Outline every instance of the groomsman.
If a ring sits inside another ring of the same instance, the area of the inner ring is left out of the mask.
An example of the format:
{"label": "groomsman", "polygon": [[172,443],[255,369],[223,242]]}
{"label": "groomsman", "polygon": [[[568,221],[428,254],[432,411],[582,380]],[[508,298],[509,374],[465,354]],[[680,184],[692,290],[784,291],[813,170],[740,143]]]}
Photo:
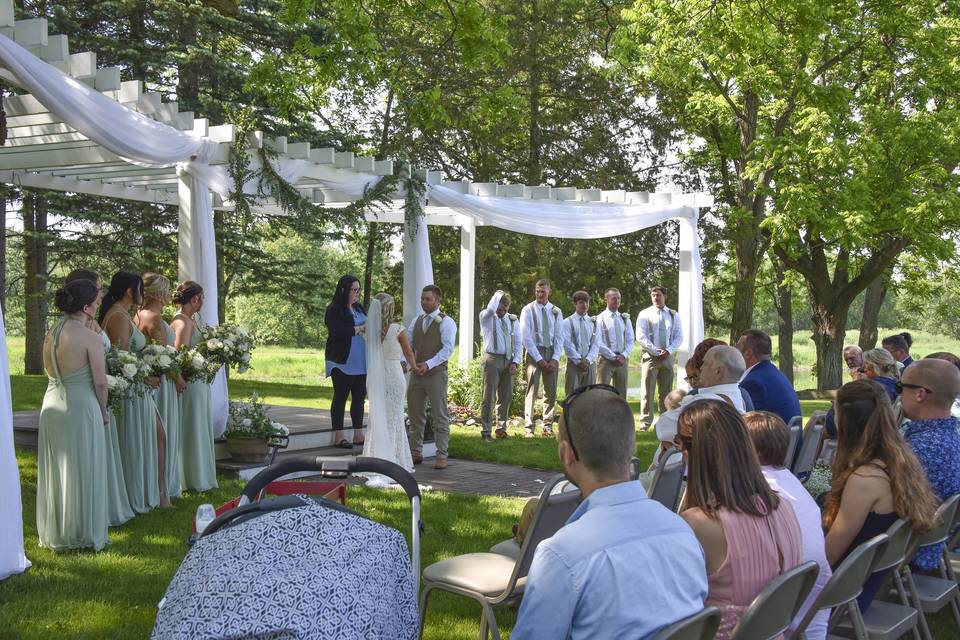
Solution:
{"label": "groomsman", "polygon": [[640,413],[641,429],[648,430],[652,422],[654,390],[658,388],[659,406],[661,412],[665,410],[664,399],[674,385],[674,356],[682,341],[682,328],[680,319],[676,312],[666,307],[666,289],[661,286],[656,286],[650,289],[652,305],[638,315],[636,327],[637,340],[644,351],[641,366],[641,382],[642,392],[640,404]]}
{"label": "groomsman", "polygon": [[562,331],[562,314],[556,306],[549,302],[551,288],[548,280],[542,279],[537,281],[535,289],[535,300],[526,305],[522,310],[520,318],[522,342],[526,351],[525,370],[526,390],[524,408],[524,415],[526,432],[524,437],[531,438],[535,436],[534,409],[540,382],[542,377],[544,388],[543,436],[553,437],[552,425],[554,420],[559,362],[563,344]]}
{"label": "groomsman", "polygon": [[445,469],[447,465],[449,434],[449,418],[447,401],[448,371],[447,361],[453,353],[457,330],[456,323],[439,309],[443,291],[435,285],[429,285],[423,288],[421,295],[421,305],[423,312],[407,327],[408,337],[417,363],[411,363],[412,370],[407,389],[407,399],[409,422],[408,440],[414,464],[422,462],[423,435],[426,422],[426,404],[429,399],[432,412],[432,422],[437,450],[434,469]]}
{"label": "groomsman", "polygon": [[575,308],[574,313],[564,320],[563,332],[564,338],[564,347],[567,358],[565,377],[565,393],[568,397],[578,387],[594,384],[596,375],[596,360],[599,346],[596,337],[596,319],[588,315],[589,305],[589,294],[585,291],[577,291],[572,298]]}
{"label": "groomsman", "polygon": [[498,289],[492,297],[487,307],[480,312],[479,317],[483,343],[482,368],[482,398],[481,421],[482,428],[481,439],[485,442],[491,442],[491,427],[495,403],[497,410],[495,435],[499,439],[508,438],[506,428],[512,396],[514,379],[521,357],[521,346],[518,316],[508,313],[511,302],[510,295]]}
{"label": "groomsman", "polygon": [[597,326],[599,349],[598,373],[601,384],[611,384],[616,387],[622,398],[626,399],[629,361],[634,342],[634,333],[629,314],[620,312],[621,292],[613,287],[606,289],[604,297],[607,308],[597,318]]}

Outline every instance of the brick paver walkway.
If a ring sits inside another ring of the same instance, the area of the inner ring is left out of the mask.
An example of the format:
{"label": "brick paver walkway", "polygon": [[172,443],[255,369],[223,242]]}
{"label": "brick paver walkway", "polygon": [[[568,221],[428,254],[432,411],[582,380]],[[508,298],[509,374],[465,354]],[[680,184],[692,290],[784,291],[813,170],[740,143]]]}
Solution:
{"label": "brick paver walkway", "polygon": [[509,465],[450,458],[446,470],[433,470],[432,460],[427,460],[422,464],[417,466],[414,476],[420,485],[429,485],[435,490],[450,491],[512,497],[530,497],[539,495],[545,483],[558,474],[554,471],[544,471]]}

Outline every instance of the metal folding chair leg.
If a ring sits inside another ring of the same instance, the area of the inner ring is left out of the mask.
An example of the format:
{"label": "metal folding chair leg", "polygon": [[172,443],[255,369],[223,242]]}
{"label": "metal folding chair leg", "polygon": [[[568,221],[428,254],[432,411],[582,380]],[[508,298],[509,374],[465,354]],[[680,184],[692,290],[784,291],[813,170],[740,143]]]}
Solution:
{"label": "metal folding chair leg", "polygon": [[425,622],[428,600],[428,596],[432,589],[431,587],[425,586],[421,594],[419,611],[420,615],[418,639],[422,640],[424,631]]}
{"label": "metal folding chair leg", "polygon": [[902,605],[914,608],[917,612],[918,622],[912,629],[915,640],[932,640],[922,608],[914,586],[908,593],[908,588],[912,587],[912,578],[908,571],[904,574],[908,577],[906,587],[899,568],[895,568],[891,573],[892,578]]}

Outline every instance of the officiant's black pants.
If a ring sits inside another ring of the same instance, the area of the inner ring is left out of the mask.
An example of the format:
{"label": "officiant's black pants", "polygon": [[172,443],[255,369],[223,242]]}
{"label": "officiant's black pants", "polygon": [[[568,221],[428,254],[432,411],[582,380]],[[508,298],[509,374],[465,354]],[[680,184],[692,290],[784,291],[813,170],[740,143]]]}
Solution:
{"label": "officiant's black pants", "polygon": [[344,430],[344,417],[347,398],[350,396],[351,400],[350,412],[352,428],[359,429],[363,427],[364,407],[366,396],[366,375],[351,375],[343,373],[338,367],[331,371],[331,376],[333,383],[333,397],[330,410],[333,430]]}

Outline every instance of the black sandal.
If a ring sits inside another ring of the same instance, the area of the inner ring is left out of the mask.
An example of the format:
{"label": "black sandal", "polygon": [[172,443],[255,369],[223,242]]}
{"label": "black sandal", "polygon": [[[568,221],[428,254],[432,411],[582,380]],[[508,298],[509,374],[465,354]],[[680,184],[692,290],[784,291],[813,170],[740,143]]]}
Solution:
{"label": "black sandal", "polygon": [[333,446],[343,449],[353,449],[353,445],[349,440],[344,439]]}

